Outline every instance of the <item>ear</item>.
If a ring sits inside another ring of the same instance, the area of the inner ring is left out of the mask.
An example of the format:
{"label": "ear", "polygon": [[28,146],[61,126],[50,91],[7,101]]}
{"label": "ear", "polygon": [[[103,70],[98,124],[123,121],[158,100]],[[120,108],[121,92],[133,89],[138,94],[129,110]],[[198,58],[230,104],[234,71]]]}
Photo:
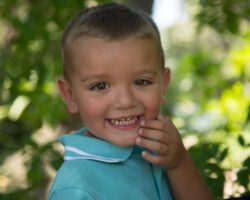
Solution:
{"label": "ear", "polygon": [[165,94],[166,96],[166,91],[170,82],[171,73],[169,68],[167,66],[164,71],[162,85],[162,105],[166,103],[166,99]]}
{"label": "ear", "polygon": [[58,87],[61,95],[67,104],[68,108],[68,110],[70,113],[74,113],[78,112],[78,107],[76,103],[72,94],[72,91],[70,83],[63,77],[58,77],[57,80]]}

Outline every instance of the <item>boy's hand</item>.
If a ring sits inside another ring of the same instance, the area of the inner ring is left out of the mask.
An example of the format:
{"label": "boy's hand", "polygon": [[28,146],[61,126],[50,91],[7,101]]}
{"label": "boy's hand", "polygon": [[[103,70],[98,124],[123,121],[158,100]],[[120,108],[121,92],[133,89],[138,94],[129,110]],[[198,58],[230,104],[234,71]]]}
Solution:
{"label": "boy's hand", "polygon": [[168,178],[170,182],[173,195],[174,199],[183,200],[181,199],[190,200],[198,200],[202,199],[207,200],[212,200],[214,199],[212,194],[200,175],[191,157],[183,145],[182,140],[178,131],[172,122],[169,117],[158,116],[156,120],[142,120],[141,125],[136,142],[139,145],[153,151],[158,153],[157,156],[145,151],[142,152],[143,157],[148,161],[154,164],[159,165],[166,169],[168,174]]}
{"label": "boy's hand", "polygon": [[184,161],[188,154],[183,144],[179,133],[175,126],[172,122],[170,118],[166,116],[158,116],[156,120],[143,120],[141,123],[141,128],[139,129],[138,136],[136,140],[136,144],[158,153],[157,156],[145,151],[142,152],[143,157],[148,161],[154,164],[159,165],[167,169],[173,169],[177,167]]}

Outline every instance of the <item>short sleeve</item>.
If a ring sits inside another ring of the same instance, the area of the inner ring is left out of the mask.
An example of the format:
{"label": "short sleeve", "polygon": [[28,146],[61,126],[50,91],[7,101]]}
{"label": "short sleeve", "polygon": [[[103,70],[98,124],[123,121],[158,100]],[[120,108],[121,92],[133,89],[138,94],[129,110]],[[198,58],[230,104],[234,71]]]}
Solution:
{"label": "short sleeve", "polygon": [[89,193],[83,190],[76,188],[68,188],[66,189],[62,189],[54,191],[52,195],[50,196],[49,200],[81,200],[95,200]]}

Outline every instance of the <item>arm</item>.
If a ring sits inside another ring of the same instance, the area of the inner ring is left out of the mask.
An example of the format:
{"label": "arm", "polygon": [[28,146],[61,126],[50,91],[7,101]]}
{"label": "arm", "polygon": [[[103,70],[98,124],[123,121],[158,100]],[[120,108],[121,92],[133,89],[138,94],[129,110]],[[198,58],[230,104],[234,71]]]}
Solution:
{"label": "arm", "polygon": [[183,200],[181,199],[189,200],[187,199],[197,200],[201,199],[206,200],[212,200],[213,196],[211,192],[206,184],[201,177],[189,153],[188,152],[184,161],[183,159],[183,163],[180,166],[173,169],[168,169],[167,172],[173,194],[176,200]]}
{"label": "arm", "polygon": [[174,199],[179,200],[201,200],[199,199],[208,200],[212,200],[213,196],[211,192],[201,177],[191,157],[185,148],[183,144],[179,133],[172,122],[169,117],[163,117],[159,116],[156,120],[145,120],[141,122],[141,127],[139,130],[138,137],[136,141],[137,144],[158,153],[158,156],[153,155],[148,152],[144,151],[142,153],[143,157],[148,161],[154,164],[159,165],[166,169],[170,183]]}

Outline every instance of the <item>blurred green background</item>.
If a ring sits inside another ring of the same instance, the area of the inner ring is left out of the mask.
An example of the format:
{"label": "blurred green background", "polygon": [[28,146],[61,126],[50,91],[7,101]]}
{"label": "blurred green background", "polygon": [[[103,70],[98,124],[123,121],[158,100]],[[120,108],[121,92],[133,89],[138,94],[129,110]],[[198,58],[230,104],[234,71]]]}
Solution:
{"label": "blurred green background", "polygon": [[[187,0],[183,2],[189,18],[185,23],[177,23],[162,31],[162,38],[166,59],[166,65],[172,69],[172,78],[170,87],[167,92],[167,105],[162,109],[162,113],[171,116],[182,136],[186,147],[193,157],[202,175],[217,199],[241,196],[249,194],[250,188],[249,180],[250,170],[250,23],[250,1],[222,0]],[[0,0],[0,200],[43,200],[47,198],[47,193],[57,170],[62,162],[63,148],[57,141],[60,135],[76,130],[82,126],[78,115],[69,115],[59,94],[56,84],[56,77],[61,74],[60,37],[65,26],[73,16],[84,8],[100,3],[111,2],[107,0],[55,0],[51,1],[25,0]],[[117,1],[121,2],[151,14],[153,1]]]}

